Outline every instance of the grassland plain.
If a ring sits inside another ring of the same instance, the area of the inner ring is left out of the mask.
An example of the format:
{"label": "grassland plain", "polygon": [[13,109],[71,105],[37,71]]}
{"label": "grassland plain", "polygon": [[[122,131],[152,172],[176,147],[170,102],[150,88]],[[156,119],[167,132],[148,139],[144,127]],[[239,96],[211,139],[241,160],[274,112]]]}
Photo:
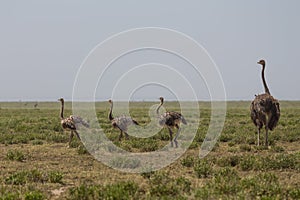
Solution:
{"label": "grassland plain", "polygon": [[[183,156],[171,165],[155,172],[138,174],[123,173],[108,167],[94,159],[80,142],[74,137],[71,148],[67,148],[68,135],[60,128],[59,109],[60,104],[55,102],[42,102],[34,109],[35,102],[0,102],[0,199],[257,199],[300,199],[300,102],[288,101],[281,101],[281,118],[278,126],[270,135],[270,148],[260,147],[255,146],[257,134],[249,116],[249,102],[236,101],[227,103],[227,115],[224,128],[218,142],[212,151],[203,159],[198,158],[199,148],[205,136],[210,120],[210,103],[204,102],[199,103],[201,114],[200,125],[191,146]],[[119,132],[112,128],[107,118],[109,108],[106,102],[96,104],[98,120],[102,125],[108,138],[123,149],[134,152],[140,152],[153,151],[167,144],[169,139],[167,131],[163,130],[151,138],[141,139],[130,137],[130,140],[117,141]],[[130,114],[142,124],[149,123],[148,108],[154,104],[150,102],[135,102],[130,104]],[[179,105],[175,102],[165,102],[168,110],[180,110]],[[140,163],[130,163],[130,160],[115,164],[126,167],[134,167]],[[71,114],[71,104],[67,102],[65,115]]]}

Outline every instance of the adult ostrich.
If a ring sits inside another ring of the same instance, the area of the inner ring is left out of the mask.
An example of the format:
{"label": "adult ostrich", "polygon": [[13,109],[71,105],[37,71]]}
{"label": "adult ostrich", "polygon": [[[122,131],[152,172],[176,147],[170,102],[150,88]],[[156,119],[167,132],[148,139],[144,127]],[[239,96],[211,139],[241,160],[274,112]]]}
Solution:
{"label": "adult ostrich", "polygon": [[162,106],[164,102],[164,98],[162,97],[160,97],[160,104],[157,109],[156,112],[156,113],[159,118],[159,123],[160,125],[168,128],[170,136],[170,139],[171,147],[173,147],[173,135],[172,128],[176,127],[177,128],[177,132],[174,138],[175,145],[176,149],[178,146],[177,137],[179,136],[180,130],[180,124],[181,122],[186,125],[187,123],[184,117],[180,113],[172,111],[168,111],[160,115],[159,112],[160,107]]}
{"label": "adult ostrich", "polygon": [[69,117],[65,118],[64,117],[64,100],[65,99],[61,98],[57,100],[61,102],[61,112],[60,110],[61,125],[64,130],[68,130],[71,131],[69,138],[69,146],[67,147],[70,147],[70,144],[75,133],[78,139],[81,140],[81,139],[78,132],[77,131],[77,126],[81,124],[82,125],[88,128],[89,126],[90,125],[81,118],[82,117],[70,115]]}
{"label": "adult ostrich", "polygon": [[258,95],[255,95],[255,99],[251,102],[250,108],[251,114],[251,118],[255,126],[257,127],[258,137],[257,145],[259,146],[260,144],[260,131],[263,126],[265,126],[265,130],[266,134],[265,139],[265,145],[268,146],[268,130],[273,130],[276,126],[279,120],[280,116],[280,108],[278,100],[273,97],[270,92],[266,82],[264,73],[266,64],[265,60],[261,60],[257,63],[261,65],[262,65],[262,70],[261,74],[264,88],[266,93]]}
{"label": "adult ostrich", "polygon": [[112,111],[113,109],[113,101],[111,100],[109,100],[110,106],[109,116],[108,117],[112,124],[113,128],[118,128],[120,130],[119,141],[120,141],[123,136],[123,131],[125,134],[126,139],[130,138],[129,137],[127,131],[129,126],[134,124],[135,125],[139,125],[139,123],[130,117],[128,117],[124,115],[117,117],[113,117]]}

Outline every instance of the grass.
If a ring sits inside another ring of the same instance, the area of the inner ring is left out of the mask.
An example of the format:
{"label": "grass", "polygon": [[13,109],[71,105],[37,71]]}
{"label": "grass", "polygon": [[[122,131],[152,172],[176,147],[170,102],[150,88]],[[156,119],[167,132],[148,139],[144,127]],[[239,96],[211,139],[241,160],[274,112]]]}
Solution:
{"label": "grass", "polygon": [[[158,171],[139,174],[126,173],[117,171],[95,160],[81,142],[75,137],[67,149],[68,134],[63,132],[60,126],[59,111],[59,103],[41,102],[36,110],[31,102],[0,103],[0,150],[0,199],[172,199],[300,199],[300,193],[300,102],[281,101],[281,117],[278,126],[269,134],[270,148],[256,146],[256,131],[249,117],[249,102],[228,102],[227,116],[221,136],[215,148],[203,159],[199,159],[199,149],[207,131],[210,120],[210,104],[205,102],[199,103],[201,113],[200,124],[195,137],[187,152],[172,164]],[[107,118],[108,110],[107,102],[96,103],[98,121],[103,129],[106,137],[121,148],[135,153],[142,152],[153,152],[169,144],[169,133],[164,129],[152,137],[142,139],[131,136],[129,140],[118,141],[119,132],[112,128]],[[154,104],[150,102],[136,102],[130,104],[130,112],[135,119],[144,125],[150,121],[147,108]],[[143,163],[133,158],[116,158],[110,160],[110,165],[121,168],[132,169],[142,167]],[[178,104],[171,102],[166,102],[167,110],[179,110]],[[67,101],[65,115],[71,115],[71,105]],[[113,152],[117,149],[107,149]],[[263,133],[260,140],[264,139]],[[98,122],[91,122],[93,125]]]}

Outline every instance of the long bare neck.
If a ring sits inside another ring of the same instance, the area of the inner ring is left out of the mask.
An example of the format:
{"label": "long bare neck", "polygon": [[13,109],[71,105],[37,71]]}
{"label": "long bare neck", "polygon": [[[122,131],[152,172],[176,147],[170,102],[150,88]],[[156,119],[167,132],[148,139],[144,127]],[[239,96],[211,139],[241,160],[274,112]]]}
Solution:
{"label": "long bare neck", "polygon": [[156,111],[156,114],[159,115],[159,110],[162,105],[163,105],[163,101],[161,99],[161,102]]}
{"label": "long bare neck", "polygon": [[109,119],[110,121],[114,119],[114,117],[112,115],[113,106],[113,102],[109,103],[111,104],[110,109],[109,115]]}
{"label": "long bare neck", "polygon": [[60,115],[61,119],[64,119],[63,113],[64,111],[64,102],[62,100],[61,105],[61,110]]}
{"label": "long bare neck", "polygon": [[262,79],[265,91],[265,93],[266,93],[270,95],[270,92],[265,79],[265,73],[264,75],[265,68],[265,64],[263,64],[262,69]]}

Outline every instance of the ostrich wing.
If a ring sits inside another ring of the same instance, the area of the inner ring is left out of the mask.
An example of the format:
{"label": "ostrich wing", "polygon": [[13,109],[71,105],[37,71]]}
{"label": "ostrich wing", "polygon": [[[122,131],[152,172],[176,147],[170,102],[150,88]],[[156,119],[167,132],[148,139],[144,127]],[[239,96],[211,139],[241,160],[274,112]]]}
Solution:
{"label": "ostrich wing", "polygon": [[71,115],[70,118],[75,124],[81,124],[86,127],[88,128],[89,126],[89,124],[84,120],[80,117],[79,116],[75,116]]}
{"label": "ostrich wing", "polygon": [[268,123],[268,127],[271,131],[272,130],[276,127],[280,117],[280,108],[279,103],[275,98],[273,102],[272,101],[271,112],[271,116]]}
{"label": "ostrich wing", "polygon": [[61,120],[62,127],[65,129],[76,130],[76,128],[75,124],[71,118],[68,118]]}

